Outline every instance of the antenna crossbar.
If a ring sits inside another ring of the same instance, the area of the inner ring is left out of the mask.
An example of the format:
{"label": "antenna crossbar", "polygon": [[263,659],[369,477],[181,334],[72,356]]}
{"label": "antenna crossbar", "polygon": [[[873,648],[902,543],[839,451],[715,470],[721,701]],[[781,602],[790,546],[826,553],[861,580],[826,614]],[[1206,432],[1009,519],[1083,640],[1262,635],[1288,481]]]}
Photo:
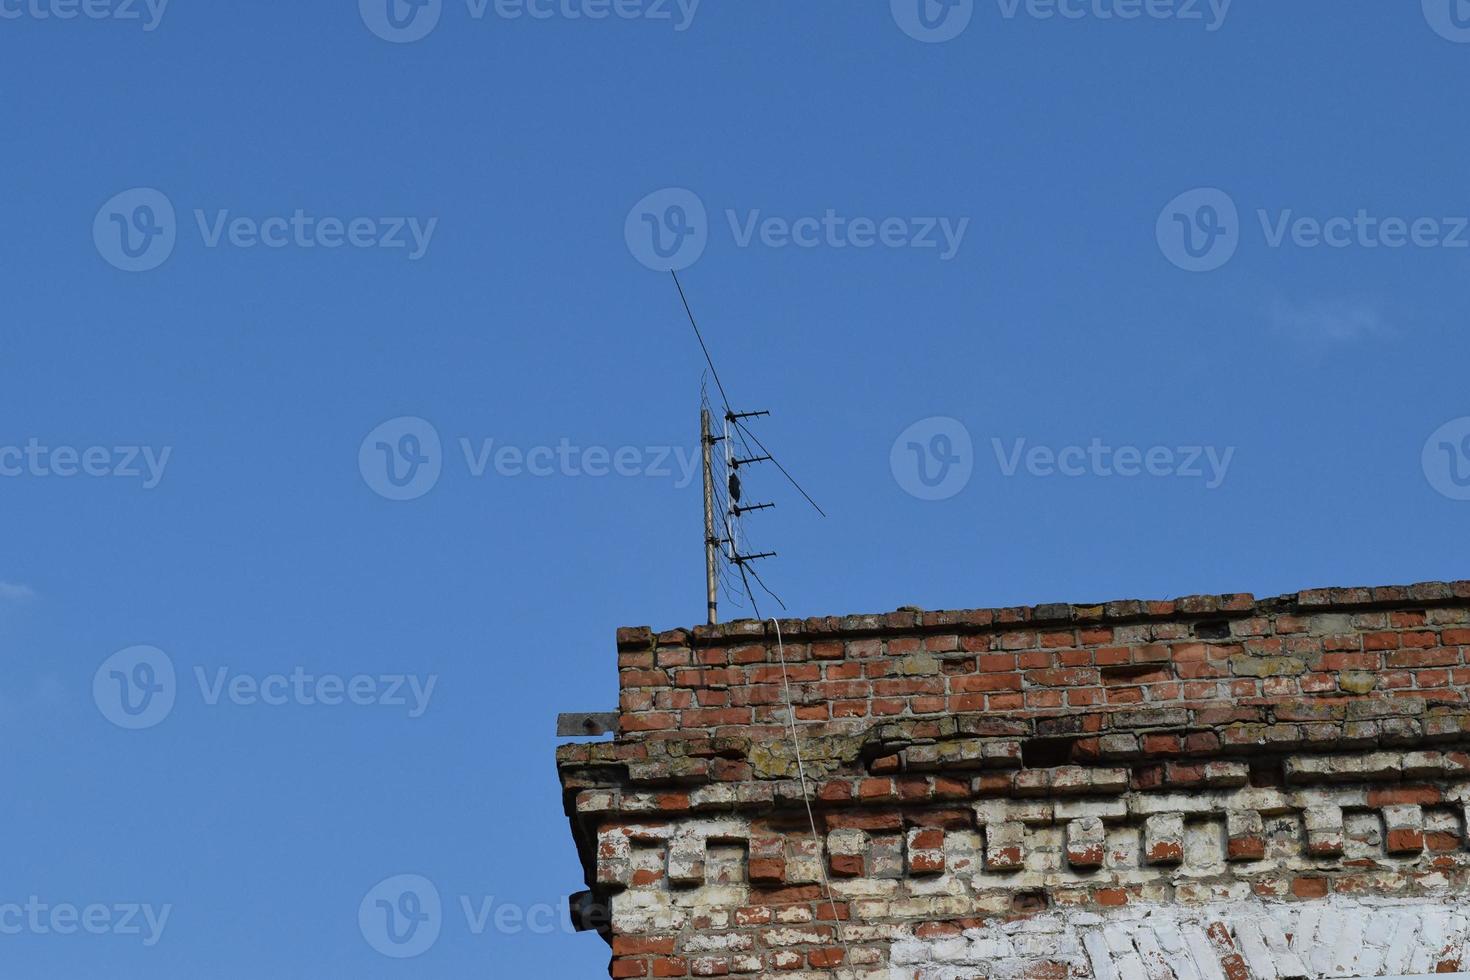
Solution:
{"label": "antenna crossbar", "polygon": [[746,555],[732,554],[729,559],[736,564],[742,564],[763,559],[777,557],[777,552],[764,552],[758,554]]}

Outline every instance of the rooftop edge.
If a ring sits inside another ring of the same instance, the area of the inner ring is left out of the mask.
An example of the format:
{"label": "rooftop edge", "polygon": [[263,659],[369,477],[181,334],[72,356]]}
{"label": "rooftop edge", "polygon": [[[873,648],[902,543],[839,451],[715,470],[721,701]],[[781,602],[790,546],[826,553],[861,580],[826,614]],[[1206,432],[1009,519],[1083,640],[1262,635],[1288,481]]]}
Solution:
{"label": "rooftop edge", "polygon": [[[893,612],[777,619],[783,636],[792,638],[852,636],[951,629],[977,630],[1024,626],[1131,622],[1186,617],[1238,618],[1297,610],[1315,612],[1414,605],[1432,605],[1470,599],[1470,579],[1447,582],[1424,582],[1413,585],[1311,589],[1258,600],[1252,593],[1204,594],[1161,600],[1116,600],[1098,603],[1048,603],[1026,606],[927,611],[906,605]],[[740,619],[721,624],[672,629],[656,633],[650,626],[621,627],[617,631],[618,651],[635,651],[669,643],[716,646],[767,636],[769,620]]]}

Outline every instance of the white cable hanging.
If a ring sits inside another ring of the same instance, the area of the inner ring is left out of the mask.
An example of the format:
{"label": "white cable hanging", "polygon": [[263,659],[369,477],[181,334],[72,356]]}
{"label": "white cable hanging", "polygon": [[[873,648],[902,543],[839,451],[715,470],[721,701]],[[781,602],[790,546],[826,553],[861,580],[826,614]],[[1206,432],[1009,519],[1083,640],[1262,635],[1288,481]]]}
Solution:
{"label": "white cable hanging", "polygon": [[821,874],[824,895],[831,909],[836,934],[844,949],[846,966],[854,968],[851,950],[844,935],[842,920],[838,916],[833,896],[824,853],[826,849],[824,839],[818,832],[811,803],[797,729],[782,636],[779,621],[773,617],[768,620],[775,626],[787,714],[801,787],[802,798],[808,817],[813,839],[818,849],[818,861]]}

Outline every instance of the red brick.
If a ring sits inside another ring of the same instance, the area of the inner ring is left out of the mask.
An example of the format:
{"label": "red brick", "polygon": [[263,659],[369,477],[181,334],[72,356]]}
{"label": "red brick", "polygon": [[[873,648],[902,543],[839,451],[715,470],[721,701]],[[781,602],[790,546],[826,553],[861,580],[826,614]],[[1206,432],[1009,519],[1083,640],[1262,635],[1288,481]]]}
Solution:
{"label": "red brick", "polygon": [[1227,843],[1227,859],[1232,860],[1259,860],[1264,858],[1265,848],[1264,838],[1252,836],[1244,836],[1229,839]]}
{"label": "red brick", "polygon": [[869,801],[892,799],[897,799],[897,792],[894,781],[890,779],[871,778],[860,780],[858,794],[861,799]]}
{"label": "red brick", "polygon": [[1458,648],[1435,648],[1433,649],[1405,649],[1389,654],[1387,658],[1387,665],[1391,668],[1441,667],[1458,665],[1461,661]]}
{"label": "red brick", "polygon": [[820,950],[814,950],[808,954],[808,960],[809,966],[815,969],[831,969],[841,964],[844,960],[844,950],[840,948],[829,948]]}
{"label": "red brick", "polygon": [[1291,890],[1296,897],[1302,899],[1313,899],[1325,897],[1328,891],[1328,883],[1327,878],[1299,876],[1292,881]]}
{"label": "red brick", "polygon": [[989,673],[970,676],[957,676],[950,679],[950,692],[959,693],[1002,691],[1022,691],[1022,676],[1018,673]]}
{"label": "red brick", "polygon": [[1053,708],[1062,706],[1066,699],[1066,695],[1075,694],[1075,691],[1067,692],[1054,689],[1042,689],[1025,692],[1024,696],[1025,706],[1029,708]]}
{"label": "red brick", "polygon": [[1369,788],[1367,797],[1368,805],[1372,807],[1413,804],[1428,805],[1438,805],[1442,800],[1442,793],[1437,787],[1427,786],[1398,786],[1387,788]]}
{"label": "red brick", "polygon": [[642,936],[620,935],[613,936],[612,948],[615,956],[661,955],[672,955],[676,949],[674,937]]}
{"label": "red brick", "polygon": [[646,962],[639,960],[615,959],[612,963],[610,969],[610,976],[616,980],[622,980],[628,978],[648,976],[648,966]]}
{"label": "red brick", "polygon": [[1055,668],[1053,669],[1027,671],[1025,675],[1026,683],[1052,687],[1072,687],[1098,684],[1098,673],[1097,669],[1075,668]]}

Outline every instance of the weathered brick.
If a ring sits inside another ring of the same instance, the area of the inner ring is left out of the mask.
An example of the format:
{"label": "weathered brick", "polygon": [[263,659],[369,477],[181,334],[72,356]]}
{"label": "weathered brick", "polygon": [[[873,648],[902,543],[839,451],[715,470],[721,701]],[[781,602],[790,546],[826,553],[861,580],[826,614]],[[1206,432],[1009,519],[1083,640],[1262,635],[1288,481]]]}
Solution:
{"label": "weathered brick", "polygon": [[1183,816],[1179,813],[1165,813],[1148,817],[1144,826],[1144,856],[1147,863],[1159,865],[1172,865],[1182,863],[1184,856],[1183,848],[1184,832]]}
{"label": "weathered brick", "polygon": [[1068,863],[1075,868],[1083,869],[1100,867],[1104,861],[1105,843],[1105,831],[1103,823],[1098,817],[1089,816],[1071,820],[1066,826],[1066,855]]}
{"label": "weathered brick", "polygon": [[[1163,602],[886,614],[783,621],[784,677],[769,624],[749,621],[656,634],[639,627],[619,634],[619,731],[613,742],[567,746],[556,753],[574,827],[599,901],[614,900],[612,976],[645,977],[871,974],[942,964],[956,974],[1064,980],[1072,971],[1056,940],[1027,930],[1069,910],[1102,916],[1101,942],[1120,907],[1148,903],[1155,909],[1221,909],[1256,900],[1296,906],[1385,895],[1410,904],[1436,891],[1465,892],[1463,817],[1470,765],[1470,582],[1412,587],[1320,590],[1256,604],[1249,596],[1203,596]],[[1180,956],[1198,939],[1209,956],[1198,972],[1225,977],[1351,974],[1331,959],[1347,930],[1323,935],[1297,968],[1272,960],[1288,941],[1231,922],[1195,919],[1198,936],[1180,934]],[[1128,936],[1091,980],[1145,978],[1176,951]],[[969,960],[986,925],[1011,917],[1036,919],[1015,933],[1011,960]],[[892,938],[903,931],[939,943],[957,939],[956,957],[893,964]],[[1386,975],[1460,968],[1456,953],[1420,955],[1411,946],[1407,961],[1371,963]],[[789,712],[799,725],[805,782],[792,752]],[[805,828],[808,803],[823,832],[816,841]],[[824,863],[840,900],[824,896]]]}

